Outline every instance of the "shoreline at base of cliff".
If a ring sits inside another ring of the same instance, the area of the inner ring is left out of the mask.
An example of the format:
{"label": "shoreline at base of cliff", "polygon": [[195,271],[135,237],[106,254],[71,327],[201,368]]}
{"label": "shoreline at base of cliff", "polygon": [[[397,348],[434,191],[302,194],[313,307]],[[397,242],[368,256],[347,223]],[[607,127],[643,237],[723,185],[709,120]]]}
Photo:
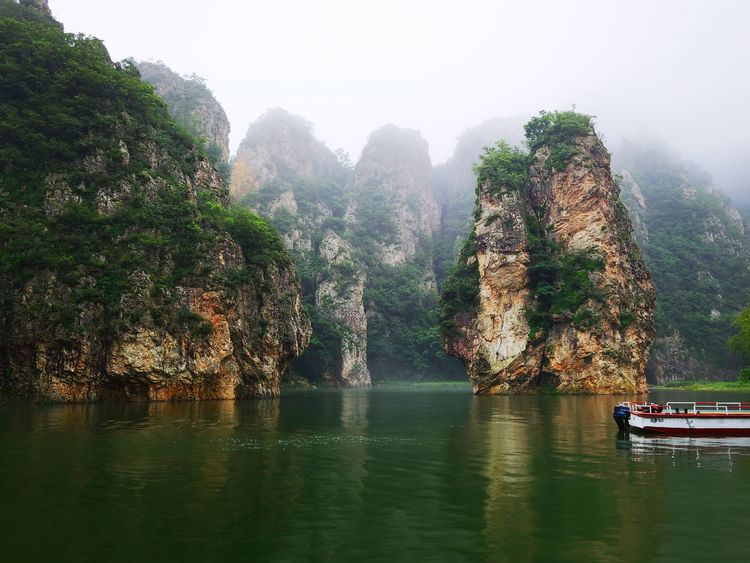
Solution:
{"label": "shoreline at base of cliff", "polygon": [[750,392],[750,383],[746,383],[735,381],[716,381],[694,380],[686,380],[682,381],[672,381],[662,385],[649,385],[649,391],[657,390],[700,391],[743,391]]}

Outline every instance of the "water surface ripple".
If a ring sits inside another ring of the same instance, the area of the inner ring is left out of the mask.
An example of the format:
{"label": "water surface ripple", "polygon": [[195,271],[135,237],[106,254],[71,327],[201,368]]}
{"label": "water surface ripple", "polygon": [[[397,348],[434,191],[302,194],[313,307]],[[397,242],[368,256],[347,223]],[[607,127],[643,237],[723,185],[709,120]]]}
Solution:
{"label": "water surface ripple", "polygon": [[[640,561],[745,561],[750,550],[750,535],[746,530],[750,500],[750,439],[655,438],[618,435],[611,416],[613,397],[474,397],[465,390],[327,391],[288,392],[281,400],[46,406],[0,405],[0,561],[280,561],[617,561],[636,555]],[[694,399],[717,399],[716,395],[692,393]]]}

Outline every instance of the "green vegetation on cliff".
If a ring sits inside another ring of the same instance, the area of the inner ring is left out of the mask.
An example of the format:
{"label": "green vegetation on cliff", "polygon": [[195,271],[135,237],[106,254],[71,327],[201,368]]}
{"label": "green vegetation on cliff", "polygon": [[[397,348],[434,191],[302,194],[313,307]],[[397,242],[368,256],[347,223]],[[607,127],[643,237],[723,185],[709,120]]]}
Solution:
{"label": "green vegetation on cliff", "polygon": [[441,334],[448,334],[456,331],[456,316],[463,313],[473,315],[478,304],[480,278],[476,253],[476,236],[473,229],[460,251],[455,267],[449,272],[443,285],[440,297],[439,319]]}
{"label": "green vegetation on cliff", "polygon": [[443,352],[436,310],[437,294],[424,287],[427,255],[423,254],[410,263],[393,266],[380,264],[369,269],[364,301],[368,311],[368,365],[375,379],[416,378],[433,378],[437,379],[456,374],[455,365]]}
{"label": "green vegetation on cliff", "polygon": [[581,251],[567,252],[545,232],[539,219],[535,214],[526,213],[526,231],[530,263],[528,268],[530,285],[534,295],[534,305],[527,313],[532,339],[541,330],[548,330],[559,319],[570,321],[576,328],[585,328],[597,323],[596,315],[583,306],[590,299],[600,299],[599,292],[591,277],[592,273],[603,269],[604,264],[601,258],[590,252]]}
{"label": "green vegetation on cliff", "polygon": [[459,138],[453,156],[446,162],[434,167],[432,177],[432,190],[438,201],[440,208],[440,228],[434,239],[433,267],[439,288],[441,288],[447,276],[454,266],[467,235],[472,229],[472,212],[475,208],[475,188],[477,184],[473,169],[488,146],[494,146],[498,139],[504,139],[509,145],[520,144],[523,138],[523,119],[515,117],[488,120],[463,132]]}
{"label": "green vegetation on cliff", "polygon": [[[313,325],[313,340],[305,354],[292,365],[294,371],[310,380],[336,382],[347,385],[352,374],[359,372],[366,342],[366,365],[374,379],[459,376],[458,363],[447,357],[442,349],[436,309],[437,294],[432,273],[433,243],[419,219],[429,196],[430,169],[426,143],[418,132],[387,126],[373,133],[363,154],[364,166],[352,171],[344,154],[339,160],[312,134],[312,125],[303,119],[279,109],[269,111],[250,127],[236,160],[234,177],[240,202],[267,216],[282,234],[294,257]],[[403,228],[416,230],[416,254],[403,243]],[[331,239],[331,230],[341,241],[332,246],[322,243]],[[342,355],[346,355],[351,352],[346,369],[342,369]],[[391,264],[385,255],[397,256]]]}
{"label": "green vegetation on cliff", "polygon": [[[746,364],[750,364],[750,306],[748,306],[737,315],[732,322],[732,326],[739,331],[729,339],[728,344],[729,349],[741,355]],[[750,385],[750,366],[746,366],[740,370],[738,380],[746,385]]]}
{"label": "green vegetation on cliff", "polygon": [[[165,306],[170,299],[171,289],[192,277],[204,275],[202,263],[226,230],[238,239],[247,260],[248,273],[272,260],[287,260],[278,236],[265,221],[245,210],[224,208],[225,193],[220,179],[214,191],[194,195],[184,179],[211,168],[192,137],[175,124],[164,103],[129,62],[112,63],[103,44],[97,39],[65,33],[53,20],[38,17],[32,9],[6,0],[0,1],[0,13],[0,171],[0,283],[5,291],[5,312],[11,315],[13,297],[34,279],[46,274],[69,289],[69,300],[48,304],[38,315],[52,326],[87,330],[80,318],[81,303],[102,307],[105,320],[122,316],[121,297],[132,285],[130,277],[135,271],[147,274],[154,286],[155,300]],[[178,316],[163,323],[178,323],[187,318]]]}
{"label": "green vegetation on cliff", "polygon": [[[526,311],[532,339],[540,330],[547,330],[559,319],[570,320],[574,326],[583,328],[597,322],[595,315],[583,306],[590,299],[596,299],[600,297],[590,274],[604,267],[602,259],[589,252],[566,252],[543,228],[541,218],[547,213],[544,207],[534,210],[527,192],[531,154],[500,140],[494,146],[486,147],[474,169],[477,183],[476,194],[485,187],[491,196],[502,199],[506,194],[518,193],[526,204],[525,229],[529,255],[529,284],[533,292],[533,307]],[[549,113],[543,112],[525,125],[527,143],[533,152],[543,147],[549,148],[553,168],[560,169],[578,150],[572,142],[577,136],[589,134],[592,130],[592,117],[570,111]],[[479,291],[479,274],[475,256],[476,235],[473,230],[463,247],[456,266],[449,274],[442,288],[440,323],[443,334],[448,334],[455,330],[455,316],[463,312],[471,313],[474,309]],[[475,222],[480,218],[478,199],[475,209]],[[490,226],[497,216],[486,219],[485,226]]]}
{"label": "green vegetation on cliff", "polygon": [[750,302],[750,244],[741,219],[729,198],[711,186],[710,178],[692,164],[680,161],[662,149],[641,147],[626,142],[615,154],[615,163],[627,174],[621,181],[621,197],[633,218],[636,239],[652,275],[657,292],[657,306],[655,312],[657,337],[652,348],[652,358],[673,364],[674,346],[678,344],[687,356],[687,361],[672,367],[673,377],[710,378],[720,376],[731,377],[740,366],[739,357],[727,350],[726,342],[734,334],[730,321]]}
{"label": "green vegetation on cliff", "polygon": [[161,62],[127,61],[137,68],[142,78],[155,86],[158,94],[163,99],[175,121],[200,142],[207,156],[220,172],[227,183],[232,172],[228,161],[228,144],[229,122],[223,109],[207,86],[204,79],[196,75],[181,76]]}
{"label": "green vegetation on cliff", "polygon": [[593,130],[593,116],[578,113],[574,111],[559,111],[551,112],[541,111],[539,116],[532,118],[524,127],[528,146],[532,154],[543,146],[547,146],[550,152],[549,157],[545,163],[547,169],[562,170],[569,161],[578,151],[573,141],[576,137],[590,134]]}
{"label": "green vegetation on cliff", "polygon": [[[343,217],[347,202],[343,184],[334,177],[327,179],[298,176],[291,170],[285,170],[283,175],[267,182],[256,191],[249,192],[240,200],[240,205],[254,209],[267,216],[277,231],[290,240],[297,237],[305,243],[289,249],[295,260],[296,272],[300,280],[305,307],[311,320],[313,334],[309,345],[302,356],[292,363],[292,371],[311,382],[316,383],[329,379],[341,369],[341,347],[348,334],[347,328],[324,310],[316,305],[316,292],[322,280],[333,274],[330,266],[319,255],[319,246],[328,228],[343,236],[344,230]],[[293,210],[275,204],[287,194],[292,194],[295,206]]]}
{"label": "green vegetation on cliff", "polygon": [[489,193],[495,196],[499,196],[511,191],[523,193],[527,182],[528,176],[529,157],[528,153],[517,147],[512,147],[503,141],[499,141],[495,146],[485,148],[479,162],[474,167],[478,187],[488,185]]}

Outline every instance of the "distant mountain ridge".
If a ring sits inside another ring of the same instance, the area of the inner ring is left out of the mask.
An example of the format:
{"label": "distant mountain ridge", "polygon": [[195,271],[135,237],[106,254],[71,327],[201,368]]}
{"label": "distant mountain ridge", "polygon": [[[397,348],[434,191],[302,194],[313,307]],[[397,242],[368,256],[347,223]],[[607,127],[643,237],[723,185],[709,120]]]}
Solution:
{"label": "distant mountain ridge", "polygon": [[731,320],[750,300],[750,241],[743,218],[730,198],[712,185],[710,176],[691,163],[681,161],[662,148],[654,148],[626,142],[615,152],[614,163],[621,174],[622,200],[627,206],[635,226],[635,235],[652,273],[657,292],[656,324],[657,336],[652,347],[649,374],[651,381],[661,383],[671,380],[688,379],[734,379],[741,362],[725,345],[732,333]]}
{"label": "distant mountain ridge", "polygon": [[439,223],[439,210],[431,185],[432,168],[426,143],[418,132],[389,125],[373,131],[357,165],[351,168],[314,137],[308,121],[274,108],[251,125],[234,161],[233,196],[274,222],[295,258],[316,334],[310,348],[293,366],[294,371],[311,380],[352,387],[370,386],[372,378],[444,377],[448,371],[457,376],[456,364],[442,353],[433,311],[437,297],[432,250]]}

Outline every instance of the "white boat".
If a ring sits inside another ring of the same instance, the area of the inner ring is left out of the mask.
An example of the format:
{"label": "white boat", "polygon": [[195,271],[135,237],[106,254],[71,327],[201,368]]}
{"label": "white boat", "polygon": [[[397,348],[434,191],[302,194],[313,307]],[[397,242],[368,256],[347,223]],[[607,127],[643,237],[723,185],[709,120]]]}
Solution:
{"label": "white boat", "polygon": [[695,402],[675,401],[662,404],[630,401],[620,403],[614,408],[613,417],[621,430],[634,430],[675,435],[733,436],[750,436],[750,402]]}

